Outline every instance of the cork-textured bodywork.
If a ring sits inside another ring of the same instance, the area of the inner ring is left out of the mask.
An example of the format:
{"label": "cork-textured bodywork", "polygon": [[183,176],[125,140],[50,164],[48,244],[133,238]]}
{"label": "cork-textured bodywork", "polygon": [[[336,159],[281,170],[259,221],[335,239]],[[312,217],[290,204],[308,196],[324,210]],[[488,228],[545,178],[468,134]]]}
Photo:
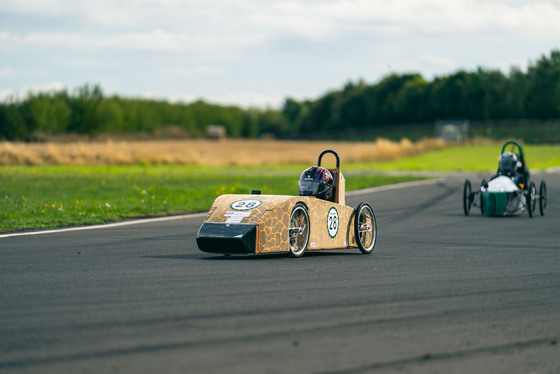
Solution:
{"label": "cork-textured bodywork", "polygon": [[307,250],[358,248],[365,254],[370,254],[375,245],[377,228],[373,211],[368,203],[363,202],[355,209],[345,205],[345,180],[339,168],[340,160],[335,151],[327,150],[319,155],[318,168],[325,153],[332,153],[336,158],[338,167],[321,171],[332,176],[332,194],[322,199],[314,196],[262,195],[256,190],[252,195],[232,194],[219,196],[214,202],[204,222],[198,231],[196,239],[200,250],[212,253],[235,254],[289,253],[295,257],[300,257]]}
{"label": "cork-textured bodywork", "polygon": [[[311,230],[307,250],[342,248],[357,248],[354,230],[354,208],[311,197],[290,196],[282,195],[222,195],[215,200],[204,223],[234,224],[256,224],[256,244],[253,254],[268,253],[289,252],[289,225],[290,215],[297,202],[303,203],[307,208],[309,213]],[[338,222],[335,231],[332,226],[329,232],[329,213],[332,209],[331,216],[338,216]],[[216,248],[209,252],[228,253],[229,248]]]}

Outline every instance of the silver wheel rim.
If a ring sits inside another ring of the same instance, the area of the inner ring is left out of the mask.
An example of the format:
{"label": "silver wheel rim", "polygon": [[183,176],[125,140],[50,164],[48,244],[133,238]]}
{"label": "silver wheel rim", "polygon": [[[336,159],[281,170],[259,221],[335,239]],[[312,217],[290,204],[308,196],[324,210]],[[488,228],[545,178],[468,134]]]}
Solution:
{"label": "silver wheel rim", "polygon": [[298,206],[293,209],[290,219],[289,232],[289,239],[290,251],[294,256],[298,256],[302,255],[306,248],[309,237],[309,222],[308,215],[304,207]]}
{"label": "silver wheel rim", "polygon": [[358,233],[359,237],[358,239],[362,244],[366,251],[371,251],[374,246],[376,237],[376,233],[375,220],[372,209],[368,206],[364,206],[360,211],[358,217]]}

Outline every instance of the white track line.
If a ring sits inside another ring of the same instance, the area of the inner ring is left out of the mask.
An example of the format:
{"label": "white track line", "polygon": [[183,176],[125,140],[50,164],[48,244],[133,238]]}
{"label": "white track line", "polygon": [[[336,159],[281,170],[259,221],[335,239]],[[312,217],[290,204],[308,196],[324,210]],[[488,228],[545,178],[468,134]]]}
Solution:
{"label": "white track line", "polygon": [[551,167],[544,169],[544,172],[547,174],[553,173],[560,172],[560,166],[555,166],[557,167]]}
{"label": "white track line", "polygon": [[157,222],[161,222],[182,219],[194,218],[203,217],[207,215],[207,213],[196,213],[198,214],[193,214],[174,216],[163,217],[121,222],[88,226],[82,226],[69,228],[48,230],[41,231],[23,232],[19,232],[7,234],[0,234],[0,239],[10,237],[21,236],[38,235],[64,232],[86,230],[109,228],[132,225],[146,223]]}
{"label": "white track line", "polygon": [[[0,239],[9,237],[39,235],[75,231],[110,228],[137,224],[168,221],[182,219],[205,217],[207,213],[196,213],[198,214],[193,214],[155,218],[130,221],[126,221],[114,223],[88,226],[83,226],[60,229],[24,232],[18,232],[6,234],[0,234]],[[345,194],[348,196],[355,196],[370,193],[418,186],[437,183],[439,180],[423,180],[421,181],[414,181],[388,185],[369,188],[360,190],[350,191]]]}

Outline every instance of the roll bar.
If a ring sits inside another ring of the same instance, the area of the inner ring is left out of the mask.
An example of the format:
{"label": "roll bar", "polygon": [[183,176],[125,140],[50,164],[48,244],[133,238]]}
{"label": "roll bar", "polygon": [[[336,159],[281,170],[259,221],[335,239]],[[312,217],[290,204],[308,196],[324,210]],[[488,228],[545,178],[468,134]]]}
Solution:
{"label": "roll bar", "polygon": [[324,150],[319,156],[318,161],[318,165],[316,166],[321,166],[321,161],[324,154],[330,153],[334,155],[336,159],[336,168],[340,168],[340,159],[337,153],[333,150]]}

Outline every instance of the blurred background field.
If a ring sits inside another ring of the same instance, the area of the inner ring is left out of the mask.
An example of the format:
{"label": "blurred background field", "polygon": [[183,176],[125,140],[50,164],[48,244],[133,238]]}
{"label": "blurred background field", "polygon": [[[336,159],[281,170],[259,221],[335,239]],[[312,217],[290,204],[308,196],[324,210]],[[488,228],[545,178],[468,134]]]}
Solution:
{"label": "blurred background field", "polygon": [[[465,142],[446,142],[439,138],[422,139],[415,142],[404,139],[393,141],[381,138],[374,141],[290,141],[243,139],[212,140],[204,139],[156,140],[111,140],[91,142],[80,141],[76,142],[44,143],[0,142],[0,165],[174,165],[237,166],[249,167],[256,166],[267,166],[312,165],[316,163],[319,154],[326,149],[333,149],[340,155],[344,168],[371,170],[416,170],[461,171],[494,170],[503,141],[478,138]],[[544,168],[560,165],[560,145],[544,144],[524,144],[528,164],[534,168]],[[324,162],[335,162],[328,155]]]}
{"label": "blurred background field", "polygon": [[316,162],[319,154],[326,149],[335,149],[346,163],[388,161],[445,148],[445,142],[440,139],[425,139],[415,142],[404,139],[397,142],[381,139],[371,142],[303,141],[288,141],[237,139],[218,140],[196,139],[182,139],[180,140],[157,140],[153,141],[139,140],[112,140],[93,142],[34,143],[12,142],[0,142],[0,164],[5,165],[115,165],[138,164],[176,164],[199,165],[236,165],[240,166],[263,165],[311,164]]}
{"label": "blurred background field", "polygon": [[[481,171],[491,173],[495,170],[502,143],[479,140],[472,144],[445,143],[440,140],[431,139],[413,143],[407,140],[396,142],[381,140],[374,142],[327,142],[232,140],[222,141],[157,141],[45,144],[1,143],[3,155],[13,165],[0,165],[0,232],[75,226],[113,222],[125,219],[199,212],[207,211],[216,196],[229,193],[249,194],[252,189],[259,189],[265,194],[297,195],[297,180],[304,169],[317,163],[318,154],[325,149],[334,149],[341,157],[341,167],[346,176],[347,190],[351,190],[426,178],[420,171]],[[532,170],[560,166],[560,145],[525,145],[526,160]],[[326,155],[322,165],[329,167],[334,166],[334,157]],[[191,155],[182,160],[182,154]]]}

